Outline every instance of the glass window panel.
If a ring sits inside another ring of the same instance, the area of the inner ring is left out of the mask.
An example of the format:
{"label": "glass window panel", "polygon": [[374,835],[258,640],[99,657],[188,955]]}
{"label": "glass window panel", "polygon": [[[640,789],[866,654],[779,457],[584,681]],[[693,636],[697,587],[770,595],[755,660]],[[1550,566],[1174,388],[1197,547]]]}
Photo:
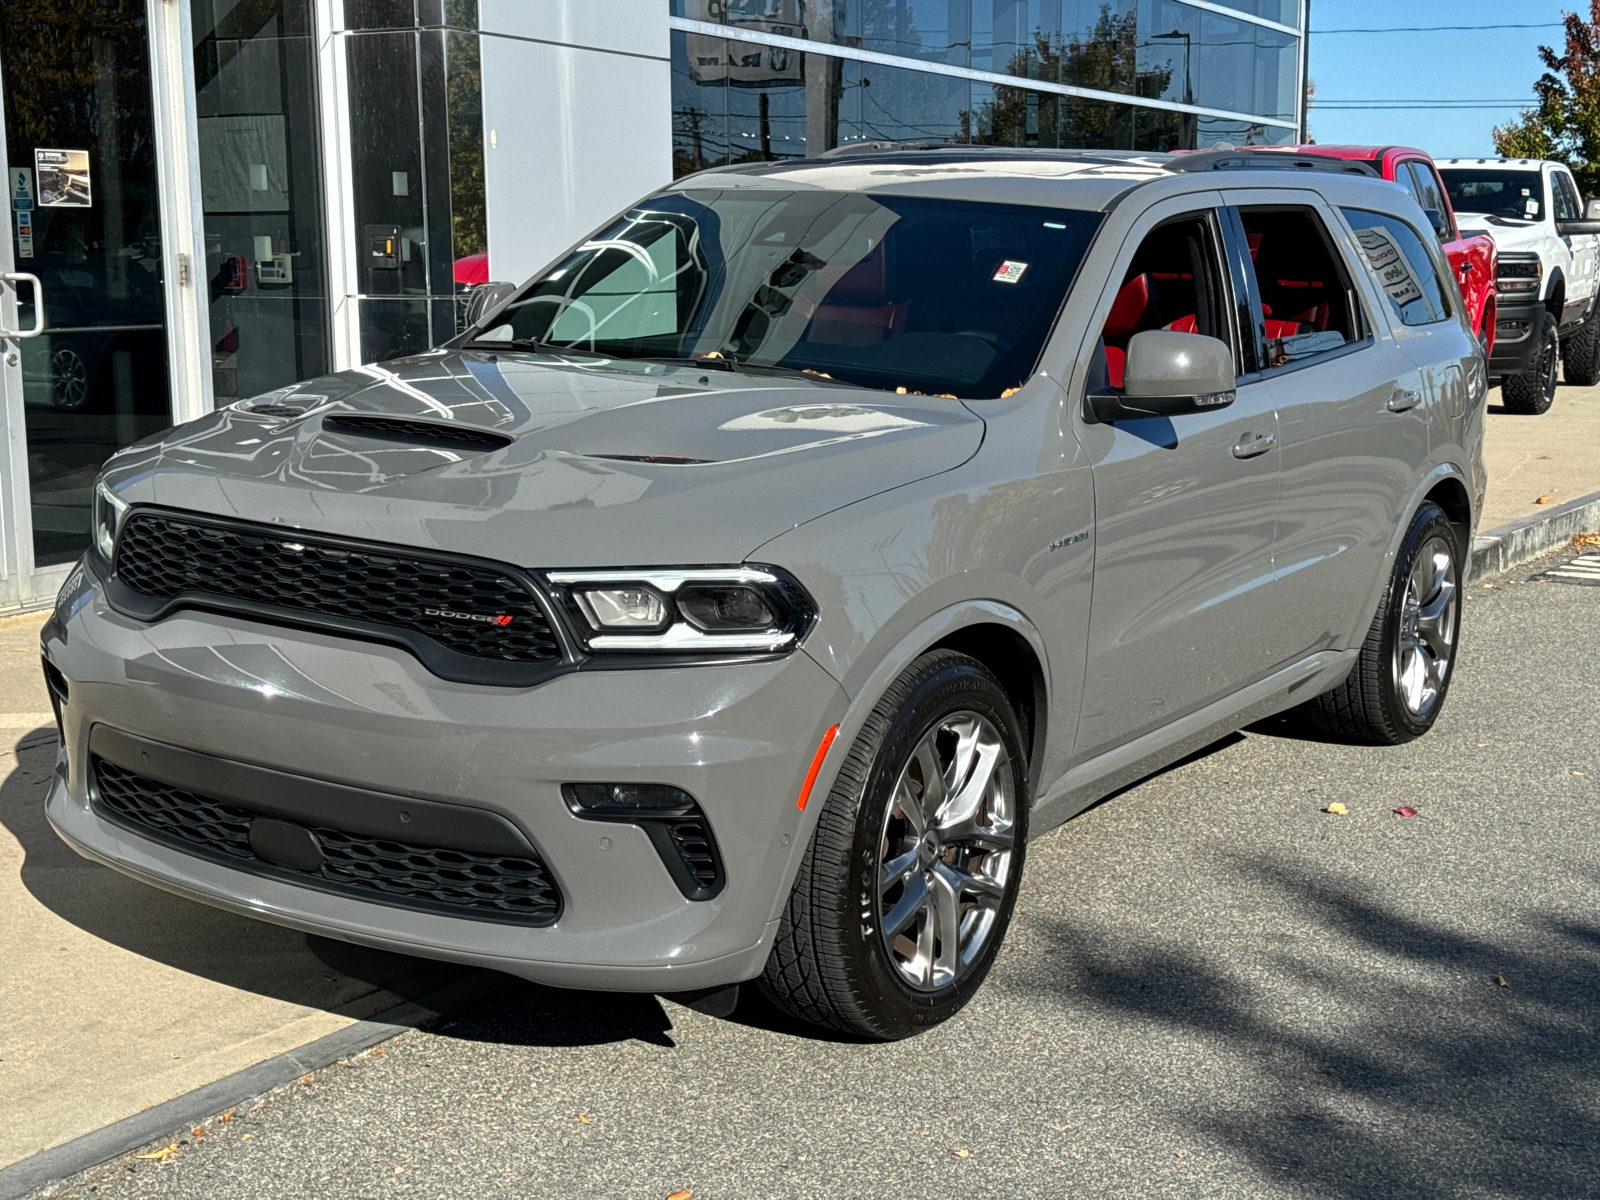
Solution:
{"label": "glass window panel", "polygon": [[1300,0],[1212,0],[1216,3],[1252,15],[1295,27],[1299,27]]}
{"label": "glass window panel", "polygon": [[728,41],[674,30],[671,35],[672,51],[672,83],[673,168],[675,177],[729,161],[728,110]]}
{"label": "glass window panel", "polygon": [[318,374],[328,369],[326,279],[313,42],[305,0],[192,0],[196,89],[215,402],[221,405]]}
{"label": "glass window panel", "polygon": [[[140,0],[103,0],[99,3],[59,6],[44,20],[35,4],[0,3],[0,65],[3,69],[6,147],[11,167],[33,170],[38,203],[32,211],[31,250],[12,240],[17,268],[41,279],[46,333],[19,342],[34,557],[39,566],[72,561],[88,544],[93,479],[103,461],[119,448],[170,425],[161,249],[162,245],[144,3]],[[32,302],[18,315],[32,323]]]}
{"label": "glass window panel", "polygon": [[1345,207],[1341,210],[1353,229],[1366,262],[1396,316],[1407,326],[1424,325],[1449,318],[1452,310],[1430,256],[1420,235],[1407,223],[1389,215]]}

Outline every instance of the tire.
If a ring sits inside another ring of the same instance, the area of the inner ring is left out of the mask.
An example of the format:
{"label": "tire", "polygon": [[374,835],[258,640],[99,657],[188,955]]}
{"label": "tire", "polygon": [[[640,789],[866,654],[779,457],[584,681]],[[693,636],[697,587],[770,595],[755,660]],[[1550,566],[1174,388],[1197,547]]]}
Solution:
{"label": "tire", "polygon": [[1539,348],[1528,368],[1518,375],[1507,375],[1502,380],[1502,402],[1509,412],[1526,415],[1540,415],[1550,408],[1555,396],[1559,348],[1556,322],[1550,314],[1545,313],[1534,336],[1538,339]]}
{"label": "tire", "polygon": [[1309,702],[1307,712],[1316,726],[1344,741],[1395,746],[1413,740],[1431,729],[1441,711],[1453,673],[1459,639],[1461,611],[1461,546],[1457,531],[1437,505],[1426,501],[1414,516],[1403,541],[1381,604],[1359,653],[1355,669],[1341,685]]}
{"label": "tire", "polygon": [[1600,382],[1600,311],[1592,311],[1581,327],[1563,343],[1563,375],[1566,383],[1577,386],[1590,387]]}
{"label": "tire", "polygon": [[[1028,809],[1026,757],[1020,723],[996,677],[975,658],[941,649],[921,656],[888,688],[851,747],[826,801],[791,894],[760,987],[777,1006],[807,1022],[878,1041],[904,1038],[940,1023],[962,1009],[983,982],[1009,925],[1023,867]],[[971,797],[975,806],[951,810],[949,800]],[[932,822],[917,803],[902,807],[907,799],[932,805]],[[900,925],[892,939],[879,931],[890,927],[884,916]],[[938,767],[940,793],[926,787]],[[960,932],[948,942],[941,934],[951,924]]]}

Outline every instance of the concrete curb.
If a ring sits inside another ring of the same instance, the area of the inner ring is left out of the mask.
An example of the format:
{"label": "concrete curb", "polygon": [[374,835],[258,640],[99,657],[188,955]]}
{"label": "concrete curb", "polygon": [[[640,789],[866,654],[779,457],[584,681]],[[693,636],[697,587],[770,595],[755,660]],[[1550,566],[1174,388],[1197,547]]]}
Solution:
{"label": "concrete curb", "polygon": [[479,971],[307,1044],[80,1137],[0,1169],[0,1200],[15,1200],[145,1146],[164,1143],[213,1116],[362,1051],[508,986],[513,980],[495,972]]}
{"label": "concrete curb", "polygon": [[1600,530],[1600,492],[1595,492],[1544,512],[1479,533],[1473,540],[1471,559],[1471,578],[1475,580],[1502,574],[1567,543],[1576,535]]}

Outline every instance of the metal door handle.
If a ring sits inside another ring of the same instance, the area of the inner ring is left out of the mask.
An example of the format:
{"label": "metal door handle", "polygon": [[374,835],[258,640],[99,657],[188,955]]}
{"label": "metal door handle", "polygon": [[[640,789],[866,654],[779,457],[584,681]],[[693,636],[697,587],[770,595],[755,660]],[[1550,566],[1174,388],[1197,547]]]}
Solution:
{"label": "metal door handle", "polygon": [[1256,435],[1246,433],[1232,449],[1232,453],[1236,458],[1245,459],[1257,456],[1269,450],[1275,442],[1275,435],[1271,433]]}
{"label": "metal door handle", "polygon": [[0,329],[0,337],[21,339],[39,336],[44,330],[44,308],[42,286],[37,276],[27,273],[0,273],[0,281],[14,284],[25,281],[32,285],[34,300],[34,327],[29,331],[13,331]]}
{"label": "metal door handle", "polygon": [[1423,393],[1419,390],[1406,390],[1397,388],[1392,395],[1387,404],[1389,411],[1397,413],[1404,412],[1419,405],[1423,399]]}

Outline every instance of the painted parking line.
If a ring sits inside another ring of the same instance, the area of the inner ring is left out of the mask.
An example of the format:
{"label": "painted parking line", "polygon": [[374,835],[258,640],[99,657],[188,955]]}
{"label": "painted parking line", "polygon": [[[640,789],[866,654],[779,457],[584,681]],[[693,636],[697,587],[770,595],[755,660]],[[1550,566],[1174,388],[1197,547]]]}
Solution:
{"label": "painted parking line", "polygon": [[1540,574],[1534,578],[1582,586],[1600,586],[1600,552],[1586,552],[1576,558]]}

